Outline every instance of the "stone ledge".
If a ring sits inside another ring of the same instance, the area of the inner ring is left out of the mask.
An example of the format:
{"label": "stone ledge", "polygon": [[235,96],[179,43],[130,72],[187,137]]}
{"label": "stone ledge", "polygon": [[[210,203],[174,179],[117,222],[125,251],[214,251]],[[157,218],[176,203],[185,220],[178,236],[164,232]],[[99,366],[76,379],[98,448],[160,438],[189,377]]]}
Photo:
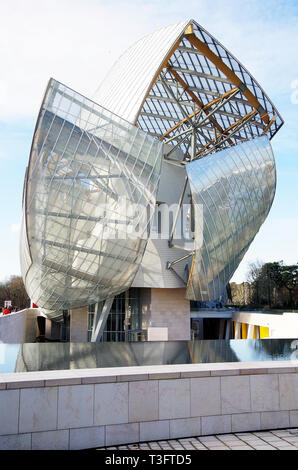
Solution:
{"label": "stone ledge", "polygon": [[256,375],[261,374],[286,374],[298,372],[298,360],[291,361],[278,361],[221,363],[199,364],[187,364],[125,367],[115,368],[81,369],[71,370],[43,371],[0,374],[0,390],[54,386],[60,386],[120,382],[125,382],[143,380],[164,380],[184,378],[216,376]]}

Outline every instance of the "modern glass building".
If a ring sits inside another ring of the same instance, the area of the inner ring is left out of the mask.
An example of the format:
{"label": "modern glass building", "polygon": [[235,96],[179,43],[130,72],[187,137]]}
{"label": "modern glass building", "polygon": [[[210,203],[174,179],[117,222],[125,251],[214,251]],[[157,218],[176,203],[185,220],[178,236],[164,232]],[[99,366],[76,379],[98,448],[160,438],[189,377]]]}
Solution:
{"label": "modern glass building", "polygon": [[227,285],[267,216],[273,202],[276,185],[275,163],[270,141],[283,124],[282,118],[261,87],[240,62],[193,19],[163,28],[147,36],[128,49],[113,66],[91,100],[52,79],[48,85],[37,122],[24,187],[21,244],[21,262],[23,279],[30,298],[54,321],[62,321],[65,309],[70,312],[80,340],[101,340],[124,341],[134,339],[153,328],[166,328],[170,339],[188,339],[190,332],[190,301],[224,303]]}

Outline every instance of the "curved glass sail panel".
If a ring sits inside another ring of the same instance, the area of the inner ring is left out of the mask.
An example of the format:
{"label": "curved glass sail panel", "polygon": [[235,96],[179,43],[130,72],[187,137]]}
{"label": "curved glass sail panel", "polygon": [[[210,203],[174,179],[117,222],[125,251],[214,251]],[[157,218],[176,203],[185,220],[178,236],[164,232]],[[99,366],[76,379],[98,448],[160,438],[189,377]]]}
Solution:
{"label": "curved glass sail panel", "polygon": [[129,288],[140,265],[150,232],[151,219],[154,211],[156,195],[160,175],[162,144],[156,139],[86,98],[54,80],[51,79],[43,102],[35,132],[25,184],[23,230],[21,257],[22,273],[29,296],[41,308],[54,318],[63,309],[76,308],[111,297]]}
{"label": "curved glass sail panel", "polygon": [[243,143],[190,163],[186,167],[191,189],[194,207],[195,221],[195,249],[187,289],[187,297],[192,300],[205,301],[221,300],[227,285],[267,216],[275,196],[276,180],[275,162],[271,146],[267,137],[263,136]]}

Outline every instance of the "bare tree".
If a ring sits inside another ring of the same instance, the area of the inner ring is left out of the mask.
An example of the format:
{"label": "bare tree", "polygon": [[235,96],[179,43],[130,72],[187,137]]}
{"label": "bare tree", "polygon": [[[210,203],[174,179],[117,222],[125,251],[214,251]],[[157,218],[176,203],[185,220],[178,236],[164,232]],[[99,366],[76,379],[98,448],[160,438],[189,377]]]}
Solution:
{"label": "bare tree", "polygon": [[0,306],[3,306],[5,300],[11,300],[13,308],[15,307],[19,309],[19,310],[25,308],[30,307],[30,300],[25,289],[22,277],[18,276],[11,276],[9,280],[0,283]]}
{"label": "bare tree", "polygon": [[250,284],[251,283],[255,282],[258,278],[260,274],[265,263],[264,262],[260,260],[256,260],[255,262],[252,262],[248,264],[249,267],[246,276],[247,276],[247,280]]}

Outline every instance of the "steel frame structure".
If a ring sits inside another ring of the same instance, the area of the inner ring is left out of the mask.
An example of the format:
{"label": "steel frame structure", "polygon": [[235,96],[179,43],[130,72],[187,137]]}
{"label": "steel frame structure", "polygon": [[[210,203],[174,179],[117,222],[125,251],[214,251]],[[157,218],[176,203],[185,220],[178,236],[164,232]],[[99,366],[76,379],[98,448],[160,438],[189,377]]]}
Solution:
{"label": "steel frame structure", "polygon": [[[164,66],[153,83],[139,112],[137,122],[140,127],[158,137],[163,141],[176,145],[183,150],[187,161],[189,155],[186,151],[189,145],[189,138],[184,135],[190,133],[192,128],[196,128],[197,156],[200,158],[211,152],[204,152],[211,145],[216,150],[228,147],[249,139],[266,134],[271,139],[283,124],[283,120],[265,93],[256,81],[234,56],[230,53],[214,38],[195,21],[191,20],[173,49]],[[213,135],[215,130],[223,138],[220,143]],[[243,119],[246,115],[253,119]],[[205,117],[201,118],[203,112]],[[234,131],[229,135],[230,130]]]}

